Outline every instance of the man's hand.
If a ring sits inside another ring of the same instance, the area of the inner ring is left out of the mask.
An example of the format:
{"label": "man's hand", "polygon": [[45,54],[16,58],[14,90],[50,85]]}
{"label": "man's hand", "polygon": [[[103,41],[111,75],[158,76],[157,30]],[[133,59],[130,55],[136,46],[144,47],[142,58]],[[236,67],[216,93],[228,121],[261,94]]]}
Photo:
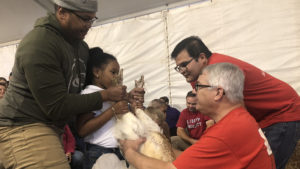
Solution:
{"label": "man's hand", "polygon": [[214,120],[210,119],[211,120],[207,120],[206,123],[206,129],[207,129],[214,125],[215,124]]}
{"label": "man's hand", "polygon": [[118,86],[114,87],[111,87],[105,90],[100,91],[102,98],[103,101],[117,101],[124,100],[126,96],[126,88],[128,87],[124,86]]}
{"label": "man's hand", "polygon": [[190,139],[190,143],[193,144],[194,144],[199,140],[194,139]]}

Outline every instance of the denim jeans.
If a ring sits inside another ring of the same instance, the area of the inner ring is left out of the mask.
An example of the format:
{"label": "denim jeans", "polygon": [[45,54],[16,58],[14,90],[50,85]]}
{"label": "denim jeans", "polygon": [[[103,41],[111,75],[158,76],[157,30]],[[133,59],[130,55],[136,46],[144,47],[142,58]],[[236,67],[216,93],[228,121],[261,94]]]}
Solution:
{"label": "denim jeans", "polygon": [[184,141],[181,137],[177,136],[172,136],[171,139],[172,148],[174,148],[178,150],[183,151],[192,145],[188,142]]}
{"label": "denim jeans", "polygon": [[87,169],[92,169],[93,166],[97,159],[102,155],[108,153],[115,153],[120,160],[124,160],[124,158],[121,153],[119,148],[108,148],[92,144],[88,143],[86,143],[86,147],[84,168]]}
{"label": "denim jeans", "polygon": [[70,162],[71,169],[83,169],[84,157],[83,153],[81,151],[75,150],[73,154],[72,153],[71,164]]}
{"label": "denim jeans", "polygon": [[262,129],[264,133],[267,138],[270,145],[275,158],[276,168],[279,169],[284,169],[286,164],[287,163],[295,148],[297,144],[297,142],[300,138],[300,121],[296,121],[292,122],[287,122],[277,123]]}

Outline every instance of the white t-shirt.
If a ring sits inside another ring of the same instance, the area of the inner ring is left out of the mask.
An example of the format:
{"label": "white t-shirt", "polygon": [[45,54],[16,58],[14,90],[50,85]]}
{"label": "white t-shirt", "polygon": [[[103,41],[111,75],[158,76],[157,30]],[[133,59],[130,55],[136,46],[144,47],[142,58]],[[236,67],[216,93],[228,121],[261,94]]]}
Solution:
{"label": "white t-shirt", "polygon": [[[97,145],[108,148],[114,148],[118,147],[118,145],[117,141],[114,137],[113,132],[113,127],[116,121],[114,117],[112,117],[109,121],[100,128],[94,132],[85,137],[84,136],[84,141],[89,143]],[[80,93],[83,94],[87,94],[103,90],[103,89],[97,86],[93,85],[89,85]],[[93,111],[95,117],[100,115],[100,114],[112,106],[110,102],[103,102],[103,104],[102,109],[95,111]]]}

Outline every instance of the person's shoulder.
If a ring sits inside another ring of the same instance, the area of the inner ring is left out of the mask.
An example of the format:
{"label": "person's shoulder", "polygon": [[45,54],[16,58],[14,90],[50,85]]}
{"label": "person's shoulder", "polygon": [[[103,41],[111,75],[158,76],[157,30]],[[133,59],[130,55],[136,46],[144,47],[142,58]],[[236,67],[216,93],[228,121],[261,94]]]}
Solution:
{"label": "person's shoulder", "polygon": [[45,36],[48,35],[54,38],[57,37],[62,38],[63,36],[63,31],[61,25],[58,21],[54,13],[48,13],[48,15],[44,17],[37,19],[34,26],[33,32],[39,32],[40,34]]}
{"label": "person's shoulder", "polygon": [[56,54],[59,53],[61,48],[63,48],[62,41],[64,39],[59,39],[55,40],[55,34],[53,34],[49,31],[42,29],[34,29],[28,33],[22,40],[19,45],[16,54],[16,62],[17,62],[21,65],[25,66],[29,66],[33,65],[37,63],[45,63],[47,64],[54,63],[60,55]]}
{"label": "person's shoulder", "polygon": [[34,29],[27,33],[23,39],[21,41],[19,45],[20,47],[24,46],[33,45],[35,45],[31,47],[40,47],[44,45],[44,44],[48,44],[52,42],[52,41],[56,35],[50,31],[46,29],[42,28],[34,28]]}
{"label": "person's shoulder", "polygon": [[171,107],[169,108],[173,111],[180,113],[180,111],[174,107],[169,106]]}
{"label": "person's shoulder", "polygon": [[238,108],[237,108],[231,111],[228,116],[229,116],[227,120],[231,122],[231,123],[235,123],[235,124],[239,123],[241,127],[242,126],[246,126],[244,127],[247,128],[248,123],[256,125],[257,124],[255,120],[245,108],[241,107],[240,107]]}
{"label": "person's shoulder", "polygon": [[250,133],[257,133],[259,127],[258,125],[252,116],[244,108],[240,107],[235,109],[230,112],[218,122],[210,128],[209,132],[207,132],[208,135],[212,135],[217,136],[223,140],[227,140],[229,143],[231,139],[237,140],[242,140],[248,137],[249,137]]}
{"label": "person's shoulder", "polygon": [[50,54],[46,56],[53,56],[48,52],[50,52],[54,53],[59,52],[60,48],[62,48],[63,44],[65,41],[61,35],[56,32],[51,31],[53,30],[48,29],[45,27],[36,27],[28,33],[25,36],[21,41],[19,45],[18,49],[22,49],[22,55],[26,55],[27,53],[29,57],[36,57],[35,53],[39,53],[43,54],[48,53]]}
{"label": "person's shoulder", "polygon": [[247,69],[249,69],[251,71],[255,70],[253,69],[259,70],[258,68],[251,64],[239,59],[238,58],[226,55],[217,53],[213,53],[213,54],[209,59],[209,63],[207,64],[212,64],[226,62],[233,64],[237,66],[244,71]]}
{"label": "person's shoulder", "polygon": [[212,64],[222,62],[226,62],[234,60],[235,60],[237,59],[230,56],[218,53],[214,53],[210,56],[209,60],[209,64]]}

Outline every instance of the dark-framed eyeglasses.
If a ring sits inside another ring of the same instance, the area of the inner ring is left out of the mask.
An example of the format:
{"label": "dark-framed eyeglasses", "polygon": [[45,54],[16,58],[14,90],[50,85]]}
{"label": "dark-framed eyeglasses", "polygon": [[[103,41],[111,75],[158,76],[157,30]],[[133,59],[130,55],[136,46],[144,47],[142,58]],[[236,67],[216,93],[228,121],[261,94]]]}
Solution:
{"label": "dark-framed eyeglasses", "polygon": [[185,68],[186,70],[186,68],[189,64],[190,63],[192,62],[193,58],[191,60],[184,62],[179,65],[177,65],[174,69],[178,72],[182,72]]}
{"label": "dark-framed eyeglasses", "polygon": [[69,11],[80,19],[86,23],[90,23],[91,24],[95,22],[98,18],[97,17],[91,18],[93,19],[82,17],[84,16],[81,16],[75,12],[70,10]]}
{"label": "dark-framed eyeglasses", "polygon": [[[195,87],[195,91],[197,91],[202,88],[217,88],[219,87],[208,85],[196,84]],[[225,91],[223,88],[223,95],[225,95]]]}
{"label": "dark-framed eyeglasses", "polygon": [[215,86],[208,85],[196,84],[195,87],[196,92],[197,91],[202,88],[211,88]]}

